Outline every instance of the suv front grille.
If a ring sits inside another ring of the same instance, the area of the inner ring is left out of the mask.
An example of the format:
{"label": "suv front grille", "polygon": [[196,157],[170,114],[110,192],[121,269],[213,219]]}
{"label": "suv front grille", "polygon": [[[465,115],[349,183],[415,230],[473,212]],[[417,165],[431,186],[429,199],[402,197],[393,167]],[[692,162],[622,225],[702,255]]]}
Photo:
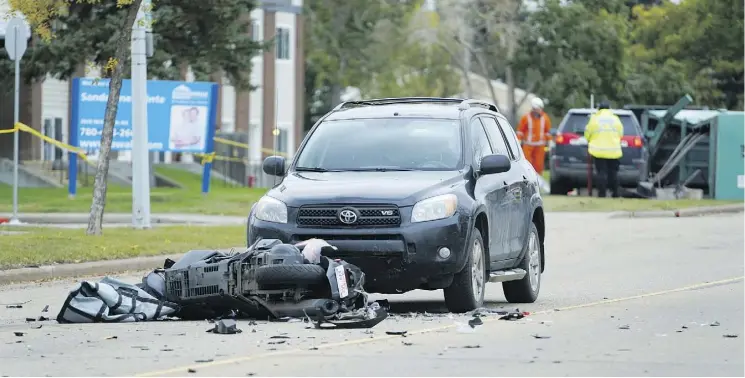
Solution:
{"label": "suv front grille", "polygon": [[[370,227],[392,227],[399,226],[401,222],[401,218],[399,210],[395,205],[361,205],[357,206],[337,205],[324,205],[320,206],[315,205],[311,206],[304,206],[299,209],[296,223],[300,226],[331,227],[347,227],[351,228]],[[344,209],[353,210],[357,216],[356,221],[350,224],[344,223],[340,220],[339,213]]]}

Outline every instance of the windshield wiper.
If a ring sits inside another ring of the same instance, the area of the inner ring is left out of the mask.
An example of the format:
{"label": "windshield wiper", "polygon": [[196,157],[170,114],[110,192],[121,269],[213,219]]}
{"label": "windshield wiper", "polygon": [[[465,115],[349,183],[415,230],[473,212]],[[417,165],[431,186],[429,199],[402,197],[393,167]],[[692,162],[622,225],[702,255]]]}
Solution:
{"label": "windshield wiper", "polygon": [[317,167],[297,167],[296,166],[295,171],[314,172],[336,172],[339,170],[331,170],[323,168]]}

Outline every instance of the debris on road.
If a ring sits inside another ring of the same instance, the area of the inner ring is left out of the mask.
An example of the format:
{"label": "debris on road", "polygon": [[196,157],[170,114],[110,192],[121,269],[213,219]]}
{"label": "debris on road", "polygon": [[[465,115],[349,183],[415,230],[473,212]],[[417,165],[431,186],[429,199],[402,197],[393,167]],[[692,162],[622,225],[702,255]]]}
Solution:
{"label": "debris on road", "polygon": [[[132,285],[107,277],[99,282],[83,281],[70,292],[57,317],[59,323],[132,322],[155,320],[174,317],[187,320],[210,319],[214,322],[243,317],[315,324],[315,328],[372,328],[388,317],[389,303],[385,301],[368,303],[368,295],[364,290],[365,274],[356,266],[339,259],[331,259],[323,255],[337,248],[320,239],[313,239],[295,245],[283,243],[276,239],[261,239],[245,250],[226,253],[209,250],[195,250],[187,252],[178,262],[166,258],[162,269],[157,269],[144,276],[140,284]],[[334,327],[321,327],[327,323]],[[188,279],[198,276],[200,280]]]}
{"label": "debris on road", "polygon": [[625,330],[629,330],[630,328],[630,326],[628,325],[622,325],[618,327],[618,329]]}
{"label": "debris on road", "polygon": [[468,325],[472,328],[474,328],[478,325],[483,325],[483,321],[478,316],[474,316],[473,318],[468,321]]}
{"label": "debris on road", "polygon": [[408,331],[404,331],[406,330],[402,331],[386,331],[386,334],[389,335],[393,335],[406,337]]}
{"label": "debris on road", "polygon": [[713,327],[720,326],[720,323],[717,321],[715,321],[709,324],[709,325]]}
{"label": "debris on road", "polygon": [[481,348],[481,345],[475,344],[477,345],[466,345],[461,348],[468,349],[477,349]]}
{"label": "debris on road", "polygon": [[518,308],[515,311],[507,313],[506,315],[500,317],[499,320],[504,320],[511,321],[518,320],[523,318],[527,315],[529,315],[529,313],[524,312],[520,312]]}
{"label": "debris on road", "polygon": [[200,360],[195,360],[195,363],[207,363],[215,361],[212,359],[198,359]]}
{"label": "debris on road", "polygon": [[12,309],[18,309],[23,308],[23,305],[31,302],[31,300],[28,300],[24,302],[10,303],[4,304],[0,304],[1,307],[3,305],[7,307],[5,308]]}
{"label": "debris on road", "polygon": [[45,306],[42,310],[41,312],[44,313],[48,312],[49,308],[49,305],[45,305]]}
{"label": "debris on road", "polygon": [[18,337],[21,337],[25,335],[25,333],[23,332],[18,331],[14,332],[14,335]]}
{"label": "debris on road", "polygon": [[535,334],[533,334],[532,337],[536,339],[550,339],[551,337],[552,336],[547,336]]}
{"label": "debris on road", "polygon": [[726,334],[722,336],[725,338],[736,338],[739,336],[735,334]]}
{"label": "debris on road", "polygon": [[223,319],[216,322],[214,327],[207,330],[206,332],[210,333],[223,334],[233,334],[240,333],[243,331],[240,329],[238,329],[235,320],[229,319]]}

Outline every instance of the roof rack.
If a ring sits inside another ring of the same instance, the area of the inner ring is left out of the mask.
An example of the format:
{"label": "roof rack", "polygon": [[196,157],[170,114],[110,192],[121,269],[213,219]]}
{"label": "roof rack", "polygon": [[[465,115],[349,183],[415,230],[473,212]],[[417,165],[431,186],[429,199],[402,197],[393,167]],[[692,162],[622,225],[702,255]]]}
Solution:
{"label": "roof rack", "polygon": [[349,108],[353,106],[363,106],[386,105],[394,104],[415,103],[462,103],[463,99],[457,98],[424,97],[403,97],[399,98],[385,98],[364,100],[346,101],[336,106],[333,111]]}
{"label": "roof rack", "polygon": [[496,105],[488,102],[479,100],[471,99],[467,99],[462,101],[459,105],[459,110],[465,110],[469,108],[474,105],[483,107],[495,112],[499,113],[500,112]]}
{"label": "roof rack", "polygon": [[402,97],[400,98],[387,98],[364,100],[349,101],[341,103],[334,108],[333,111],[349,108],[355,106],[368,106],[413,103],[447,103],[458,104],[458,110],[466,110],[473,106],[480,106],[498,113],[499,109],[494,104],[484,101],[472,99],[452,98],[430,97]]}

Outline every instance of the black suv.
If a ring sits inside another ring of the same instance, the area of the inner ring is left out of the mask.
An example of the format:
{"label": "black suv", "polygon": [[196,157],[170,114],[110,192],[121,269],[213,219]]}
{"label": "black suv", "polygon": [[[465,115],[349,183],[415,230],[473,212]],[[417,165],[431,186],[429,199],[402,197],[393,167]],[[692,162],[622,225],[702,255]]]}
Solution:
{"label": "black suv", "polygon": [[251,208],[247,228],[248,245],[260,238],[275,238],[292,244],[312,238],[322,238],[339,249],[331,258],[340,258],[360,267],[366,274],[366,290],[379,293],[401,293],[417,289],[443,289],[447,308],[453,312],[464,312],[482,306],[486,282],[502,282],[505,298],[511,302],[534,302],[539,294],[541,274],[545,268],[544,251],[545,224],[542,198],[539,191],[536,172],[523,156],[512,127],[494,105],[480,101],[449,98],[392,98],[342,103],[320,119],[309,132],[291,163],[278,156],[268,157],[263,164],[264,173],[282,177],[281,181]]}
{"label": "black suv", "polygon": [[[587,142],[584,138],[584,130],[589,121],[589,117],[597,110],[586,108],[584,109],[570,109],[560,124],[549,152],[550,160],[550,182],[551,194],[567,194],[571,189],[579,187],[586,187],[588,175],[588,157]],[[640,181],[646,177],[648,154],[644,137],[637,119],[631,110],[621,109],[611,109],[619,117],[624,127],[624,135],[622,139],[622,147],[623,155],[621,159],[618,176],[621,186],[630,187],[636,187]]]}

